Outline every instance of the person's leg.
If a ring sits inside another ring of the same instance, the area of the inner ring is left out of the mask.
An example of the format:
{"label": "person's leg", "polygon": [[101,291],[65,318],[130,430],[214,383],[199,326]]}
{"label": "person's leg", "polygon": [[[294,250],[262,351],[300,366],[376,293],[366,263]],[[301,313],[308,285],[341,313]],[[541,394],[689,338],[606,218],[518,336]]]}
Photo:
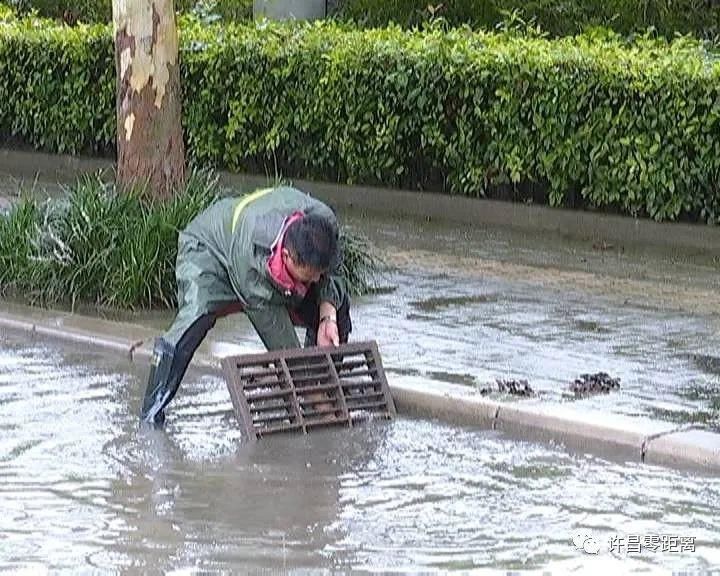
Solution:
{"label": "person's leg", "polygon": [[202,244],[181,234],[179,241],[176,274],[178,289],[178,313],[171,327],[155,342],[153,359],[141,411],[141,422],[161,425],[164,420],[164,410],[174,397],[195,351],[215,323],[218,312],[236,299],[221,265]]}
{"label": "person's leg", "polygon": [[[164,421],[164,410],[175,396],[189,364],[196,350],[208,332],[215,325],[215,314],[209,313],[187,321],[180,314],[167,335],[157,338],[155,342],[151,367],[141,413],[141,420],[145,423],[161,425]],[[171,335],[181,334],[176,343]]]}
{"label": "person's leg", "polygon": [[[307,293],[307,295],[299,307],[294,311],[300,320],[301,325],[306,326],[306,333],[304,347],[310,347],[316,346],[319,323],[319,312],[320,302],[318,296],[317,286]],[[337,310],[337,317],[339,338],[341,343],[347,343],[352,329],[352,323],[350,313],[350,299],[346,294],[345,298]]]}

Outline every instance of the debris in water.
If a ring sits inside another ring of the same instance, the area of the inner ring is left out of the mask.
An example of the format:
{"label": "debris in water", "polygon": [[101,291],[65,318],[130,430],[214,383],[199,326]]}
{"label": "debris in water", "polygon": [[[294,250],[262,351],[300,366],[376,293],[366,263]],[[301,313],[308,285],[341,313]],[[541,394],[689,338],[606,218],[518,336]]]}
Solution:
{"label": "debris in water", "polygon": [[714,375],[720,375],[720,357],[703,354],[692,354],[691,357],[699,369]]}
{"label": "debris in water", "polygon": [[534,396],[534,392],[530,386],[527,380],[516,380],[512,379],[508,380],[496,379],[495,385],[491,384],[480,389],[480,393],[483,395],[487,395],[494,392],[506,393],[515,396],[525,397]]}
{"label": "debris in water", "polygon": [[620,379],[610,377],[606,372],[599,372],[595,374],[583,374],[572,382],[569,386],[570,391],[574,393],[575,397],[583,397],[598,394],[606,394],[612,391],[620,389]]}
{"label": "debris in water", "polygon": [[605,240],[600,240],[602,241],[595,242],[592,246],[593,250],[600,251],[606,251],[614,249],[614,245],[611,243],[606,242]]}
{"label": "debris in water", "polygon": [[432,297],[422,300],[411,301],[410,306],[421,311],[428,312],[434,312],[444,309],[454,307],[463,307],[470,306],[474,304],[480,304],[496,302],[498,300],[498,296],[494,294],[480,294],[476,295],[470,295],[443,297]]}

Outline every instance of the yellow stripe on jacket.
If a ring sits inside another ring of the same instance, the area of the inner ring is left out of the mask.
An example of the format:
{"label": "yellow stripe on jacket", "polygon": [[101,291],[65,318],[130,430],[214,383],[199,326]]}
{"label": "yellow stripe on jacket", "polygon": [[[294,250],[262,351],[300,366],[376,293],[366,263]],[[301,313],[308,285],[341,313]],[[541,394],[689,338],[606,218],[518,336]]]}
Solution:
{"label": "yellow stripe on jacket", "polygon": [[232,232],[234,232],[241,213],[250,203],[272,191],[272,188],[265,188],[246,195],[240,199],[234,210],[232,222]]}

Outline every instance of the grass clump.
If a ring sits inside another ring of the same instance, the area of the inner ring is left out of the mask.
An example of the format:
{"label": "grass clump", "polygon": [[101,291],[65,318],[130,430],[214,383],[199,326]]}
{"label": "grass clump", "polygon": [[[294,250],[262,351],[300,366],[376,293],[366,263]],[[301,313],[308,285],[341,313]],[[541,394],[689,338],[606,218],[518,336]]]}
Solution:
{"label": "grass clump", "polygon": [[340,239],[340,246],[343,257],[339,275],[345,279],[350,294],[357,296],[372,293],[379,289],[379,270],[386,266],[368,239],[362,235],[341,230]]}
{"label": "grass clump", "polygon": [[[100,174],[83,177],[61,197],[41,202],[31,197],[20,199],[5,216],[0,216],[0,294],[23,297],[32,303],[44,305],[62,303],[74,307],[80,303],[111,309],[170,308],[176,305],[175,263],[177,252],[177,235],[193,218],[220,196],[216,177],[208,171],[193,171],[187,181],[185,190],[167,202],[147,200],[141,190],[119,193],[114,184],[104,181]],[[342,241],[348,256],[343,271],[351,291],[357,294],[370,290],[378,262],[366,240],[343,234]]]}

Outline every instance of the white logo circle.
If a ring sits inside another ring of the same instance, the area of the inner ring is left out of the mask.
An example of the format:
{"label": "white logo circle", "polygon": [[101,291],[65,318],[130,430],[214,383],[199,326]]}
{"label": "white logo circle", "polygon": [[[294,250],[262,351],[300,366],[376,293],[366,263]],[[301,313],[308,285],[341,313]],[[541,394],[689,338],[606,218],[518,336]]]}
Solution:
{"label": "white logo circle", "polygon": [[576,549],[581,549],[590,554],[599,554],[600,546],[597,540],[586,532],[580,531],[573,536],[572,541]]}

